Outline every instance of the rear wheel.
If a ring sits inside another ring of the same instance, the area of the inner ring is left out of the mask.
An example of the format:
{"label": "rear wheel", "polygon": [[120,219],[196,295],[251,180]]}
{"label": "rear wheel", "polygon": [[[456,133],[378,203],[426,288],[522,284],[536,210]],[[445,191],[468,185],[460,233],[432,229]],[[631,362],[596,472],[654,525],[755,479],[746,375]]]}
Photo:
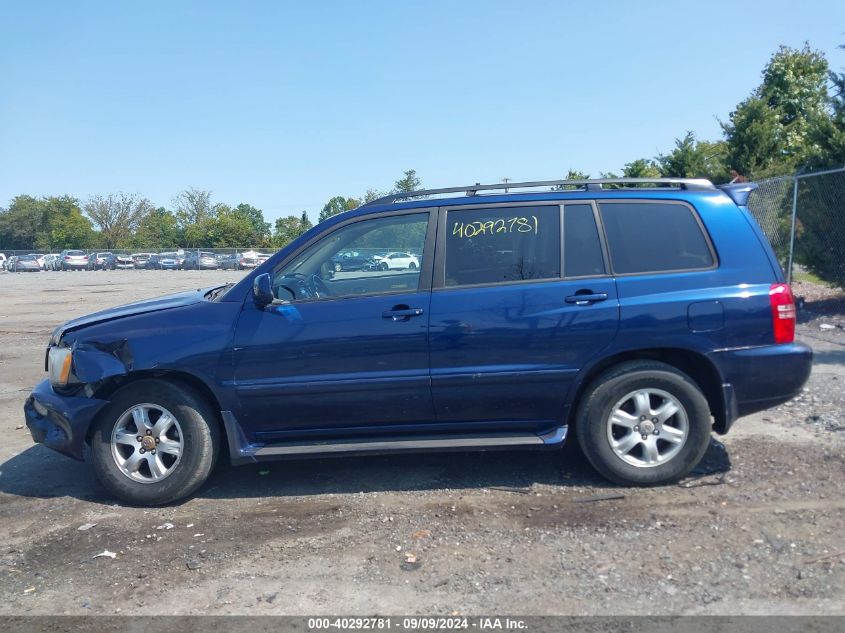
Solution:
{"label": "rear wheel", "polygon": [[92,438],[92,452],[95,471],[102,484],[117,497],[136,505],[160,505],[186,497],[199,488],[207,479],[215,463],[219,441],[219,428],[214,411],[201,397],[188,387],[156,380],[139,380],[117,391],[99,417]]}
{"label": "rear wheel", "polygon": [[409,270],[415,270],[417,267],[416,263],[412,262],[409,265]]}
{"label": "rear wheel", "polygon": [[611,369],[592,383],[579,406],[576,421],[576,435],[583,452],[591,463],[602,475],[619,484],[648,486],[674,482],[686,475],[699,463],[709,445],[711,422],[709,406],[699,387],[684,373],[669,365],[653,361],[631,361]]}

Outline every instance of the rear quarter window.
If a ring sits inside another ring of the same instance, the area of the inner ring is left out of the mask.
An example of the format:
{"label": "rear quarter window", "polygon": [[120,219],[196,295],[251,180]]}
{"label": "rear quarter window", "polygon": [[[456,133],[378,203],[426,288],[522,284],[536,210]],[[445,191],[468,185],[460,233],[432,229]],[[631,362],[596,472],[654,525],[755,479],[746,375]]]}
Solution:
{"label": "rear quarter window", "polygon": [[692,208],[682,203],[664,202],[601,202],[600,210],[605,229],[612,268],[616,274],[628,274],[709,269],[715,265],[715,258],[702,226]]}

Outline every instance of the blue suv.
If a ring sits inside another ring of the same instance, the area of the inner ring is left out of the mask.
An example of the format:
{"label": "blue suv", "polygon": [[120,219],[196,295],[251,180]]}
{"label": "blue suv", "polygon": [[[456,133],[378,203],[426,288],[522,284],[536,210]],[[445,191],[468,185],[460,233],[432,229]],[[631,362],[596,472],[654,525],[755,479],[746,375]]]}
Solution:
{"label": "blue suv", "polygon": [[[81,460],[86,445],[100,481],[116,496],[136,504],[162,504],[187,496],[203,484],[222,451],[235,465],[269,459],[399,451],[552,448],[574,435],[591,464],[606,478],[621,484],[652,485],[673,482],[689,473],[705,453],[711,432],[726,433],[738,417],[782,403],[799,393],[811,370],[812,349],[793,341],[797,309],[770,245],[744,205],[754,184],[714,186],[709,181],[625,179],[539,182],[442,189],[390,195],[320,223],[235,284],[134,303],[70,321],[54,330],[46,355],[47,378],[28,396],[24,412],[34,441]],[[413,266],[336,268],[338,255],[350,252],[373,254],[406,253]]]}

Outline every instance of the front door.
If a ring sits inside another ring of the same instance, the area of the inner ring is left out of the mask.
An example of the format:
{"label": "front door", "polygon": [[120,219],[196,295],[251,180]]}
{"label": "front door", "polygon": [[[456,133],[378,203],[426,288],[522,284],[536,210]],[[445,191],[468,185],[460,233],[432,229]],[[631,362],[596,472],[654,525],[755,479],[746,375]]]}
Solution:
{"label": "front door", "polygon": [[[408,213],[384,214],[356,219],[341,225],[284,262],[272,273],[276,301],[261,311],[248,300],[238,324],[234,344],[235,384],[241,407],[242,424],[264,440],[295,436],[299,431],[322,429],[330,435],[434,421],[428,362],[428,317],[431,295],[430,288],[434,222],[433,212],[416,210]],[[383,270],[375,258],[400,249],[416,255],[420,267]],[[351,252],[365,260],[360,268],[336,271],[336,263]]]}
{"label": "front door", "polygon": [[488,424],[502,429],[549,428],[563,419],[568,388],[581,367],[611,342],[618,328],[619,308],[614,278],[607,275],[592,202],[562,205],[554,204],[445,209],[442,213],[430,322],[432,389],[438,422]]}

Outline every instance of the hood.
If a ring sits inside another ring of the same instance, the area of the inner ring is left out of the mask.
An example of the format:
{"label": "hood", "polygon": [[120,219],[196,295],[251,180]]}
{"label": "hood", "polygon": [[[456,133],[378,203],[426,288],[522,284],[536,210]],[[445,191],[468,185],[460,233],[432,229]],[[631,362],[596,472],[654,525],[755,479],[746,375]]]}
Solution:
{"label": "hood", "polygon": [[209,287],[165,296],[133,303],[97,312],[68,321],[54,330],[51,340],[51,344],[57,344],[66,333],[89,326],[116,319],[169,309],[188,306],[202,301],[205,294],[214,287]]}

